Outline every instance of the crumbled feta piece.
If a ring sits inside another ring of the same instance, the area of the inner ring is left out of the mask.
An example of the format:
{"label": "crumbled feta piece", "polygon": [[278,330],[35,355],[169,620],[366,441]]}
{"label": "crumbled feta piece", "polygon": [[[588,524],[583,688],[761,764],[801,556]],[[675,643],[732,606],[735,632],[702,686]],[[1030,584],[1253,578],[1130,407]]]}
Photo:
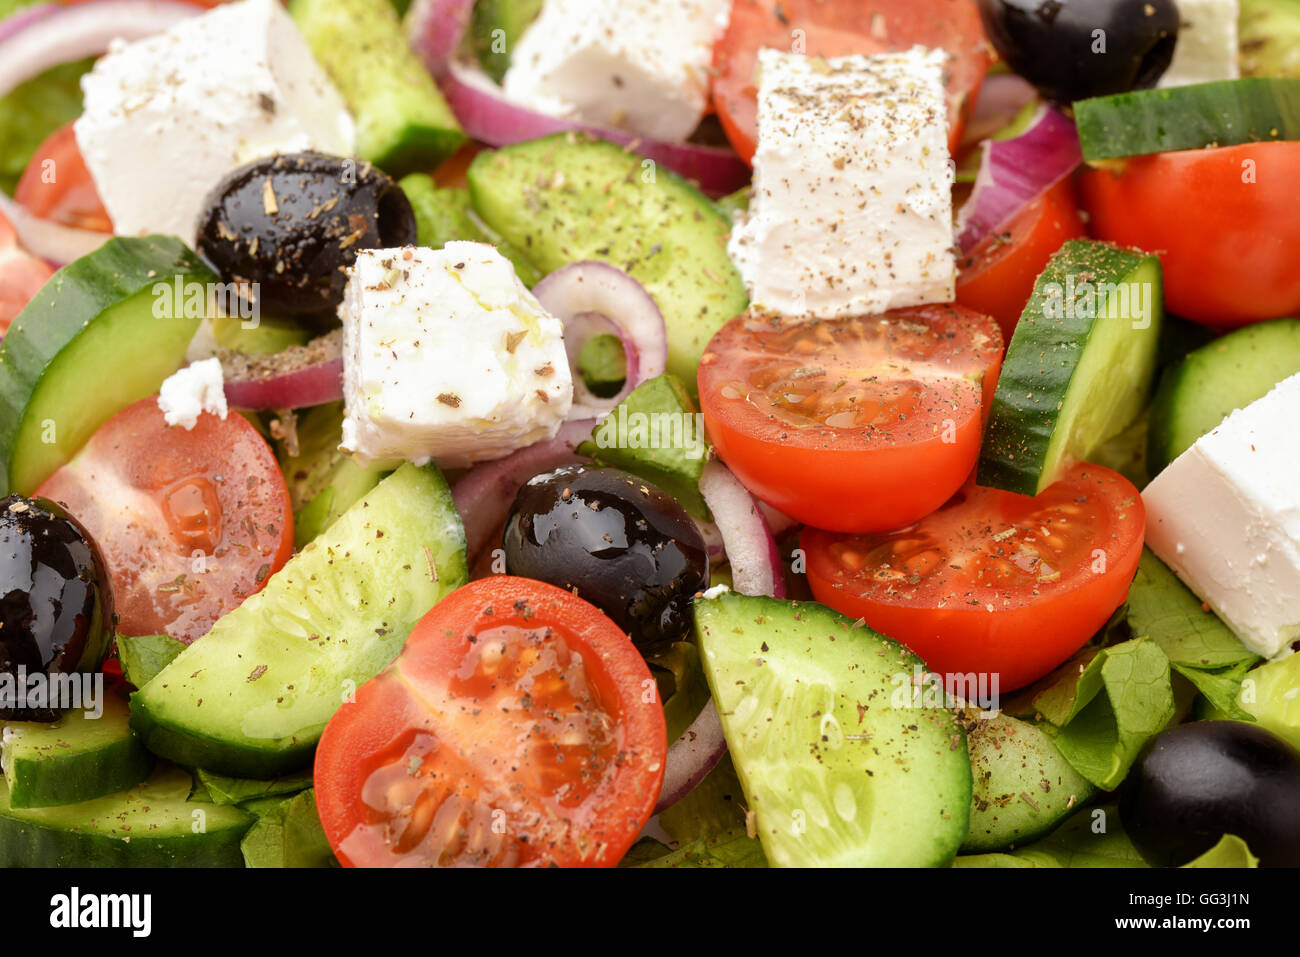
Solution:
{"label": "crumbled feta piece", "polygon": [[188,430],[195,428],[200,413],[207,412],[225,419],[228,411],[224,390],[222,369],[219,359],[215,357],[192,363],[173,374],[162,383],[158,400],[159,408],[163,411],[165,422],[170,426],[181,426]]}
{"label": "crumbled feta piece", "polygon": [[947,118],[942,75],[946,53],[917,46],[906,52],[824,59],[764,49],[759,54],[758,144],[754,160],[754,193],[748,213],[738,218],[727,249],[743,274],[754,308],[783,315],[834,318],[954,299],[955,289],[951,192],[953,178],[947,146]]}
{"label": "crumbled feta piece", "polygon": [[364,464],[435,460],[444,467],[461,467],[497,457],[555,435],[572,405],[572,382],[560,320],[546,311],[516,276],[512,265],[492,245],[452,241],[439,250],[412,247],[362,251],[352,269],[339,312],[343,325],[344,388],[346,409],[342,446]]}
{"label": "crumbled feta piece", "polygon": [[1172,61],[1158,82],[1157,86],[1166,87],[1239,78],[1237,22],[1239,13],[1237,0],[1178,0],[1177,5],[1180,16],[1180,25]]}
{"label": "crumbled feta piece", "polygon": [[1265,658],[1284,654],[1300,635],[1300,457],[1294,441],[1295,422],[1300,416],[1300,375],[1294,375],[1244,409],[1236,411],[1161,471],[1142,493],[1147,512],[1146,544],[1205,602],[1210,605],[1248,647]]}
{"label": "crumbled feta piece", "polygon": [[270,155],[312,149],[337,155],[351,154],[355,128],[342,99],[278,0],[243,0],[182,21],[165,32],[130,44],[115,42],[82,81],[84,110],[74,127],[77,142],[118,235],[173,234],[193,245],[204,198],[226,174],[250,161]]}
{"label": "crumbled feta piece", "polygon": [[729,0],[626,0],[617,4],[604,0],[546,0],[542,11],[517,42],[503,85],[508,98],[542,112],[630,130],[655,139],[685,140],[699,124],[706,108],[713,43],[725,26],[730,10]]}

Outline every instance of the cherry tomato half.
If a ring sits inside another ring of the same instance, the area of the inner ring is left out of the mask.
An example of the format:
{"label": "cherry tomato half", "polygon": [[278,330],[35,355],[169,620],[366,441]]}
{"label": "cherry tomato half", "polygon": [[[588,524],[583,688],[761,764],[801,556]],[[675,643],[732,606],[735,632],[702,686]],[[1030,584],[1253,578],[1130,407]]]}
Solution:
{"label": "cherry tomato half", "polygon": [[77,145],[72,124],[66,124],[57,130],[41,144],[29,162],[16,188],[15,200],[36,216],[69,226],[111,233],[113,227]]}

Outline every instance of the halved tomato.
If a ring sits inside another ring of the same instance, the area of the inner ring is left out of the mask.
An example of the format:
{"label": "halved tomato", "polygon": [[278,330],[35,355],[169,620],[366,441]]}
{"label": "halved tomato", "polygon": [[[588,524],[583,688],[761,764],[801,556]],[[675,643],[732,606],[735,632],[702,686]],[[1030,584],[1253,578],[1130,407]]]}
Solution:
{"label": "halved tomato", "polygon": [[979,451],[983,412],[991,400],[1001,362],[1002,340],[995,320],[952,303],[895,310],[875,316],[809,322],[746,314],[730,321],[707,346],[698,373],[699,396],[708,434],[719,455],[753,494],[800,522],[840,531],[882,531],[908,525],[942,505],[970,475]]}
{"label": "halved tomato", "polygon": [[155,396],[126,407],[97,430],[81,451],[40,486],[36,494],[61,502],[88,528],[104,555],[111,576],[120,633],[133,636],[165,633],[188,643],[204,635],[218,618],[255,593],[290,558],[293,540],[292,512],[286,485],[269,446],[248,421],[232,411],[224,420],[208,412],[200,415],[194,430],[167,426]]}
{"label": "halved tomato", "polygon": [[905,50],[917,44],[945,49],[951,56],[944,74],[948,100],[950,152],[955,153],[991,57],[976,5],[972,0],[739,0],[733,0],[727,29],[715,45],[712,96],[716,111],[732,145],[748,161],[754,154],[757,135],[757,53],[763,47],[827,57]]}
{"label": "halved tomato", "polygon": [[1021,687],[1052,671],[1095,634],[1125,599],[1143,547],[1145,512],[1139,491],[1119,473],[1083,463],[1035,497],[969,485],[938,511],[910,527],[887,534],[846,536],[808,528],[802,536],[809,582],[816,599],[911,647],[936,673],[997,675],[1001,692]]}
{"label": "halved tomato", "polygon": [[957,278],[956,300],[963,305],[997,318],[1005,343],[1009,341],[1037,280],[1051,257],[1065,241],[1085,236],[1085,229],[1075,201],[1073,183],[1067,177],[1026,206],[998,231],[986,237],[958,262],[960,271]]}
{"label": "halved tomato", "polygon": [[44,141],[27,165],[15,191],[15,200],[36,216],[69,226],[112,233],[113,227],[76,142],[73,125],[69,123],[59,128]]}
{"label": "halved tomato", "polygon": [[6,333],[12,321],[43,286],[54,271],[49,265],[18,247],[16,233],[9,221],[0,212],[0,338]]}
{"label": "halved tomato", "polygon": [[567,591],[527,578],[498,576],[469,583],[442,600],[416,626],[394,664],[359,689],[353,702],[344,704],[327,725],[316,753],[314,777],[319,815],[335,855],[345,866],[613,866],[624,855],[651,815],[662,785],[667,745],[663,707],[648,667],[629,639],[603,612]]}

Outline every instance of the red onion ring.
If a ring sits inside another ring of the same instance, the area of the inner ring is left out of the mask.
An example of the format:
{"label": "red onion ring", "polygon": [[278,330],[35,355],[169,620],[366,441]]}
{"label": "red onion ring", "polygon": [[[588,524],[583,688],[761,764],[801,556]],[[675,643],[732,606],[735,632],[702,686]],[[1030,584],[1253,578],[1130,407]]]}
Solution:
{"label": "red onion ring", "polygon": [[658,802],[654,810],[656,814],[672,806],[692,791],[713,769],[727,752],[727,746],[714,701],[710,699],[693,722],[669,748],[667,752],[663,782]]}
{"label": "red onion ring", "polygon": [[234,356],[223,352],[224,390],[230,408],[255,411],[304,408],[343,399],[343,362],[341,354],[341,335],[335,332],[321,336],[304,346],[293,346],[269,356]]}
{"label": "red onion ring", "polygon": [[67,226],[53,221],[37,217],[0,191],[0,211],[12,224],[22,246],[31,254],[47,261],[57,268],[94,251],[111,238],[113,234]]}
{"label": "red onion ring", "polygon": [[987,76],[981,85],[974,108],[963,133],[962,147],[973,146],[1007,126],[1036,95],[1036,91],[1032,85],[1017,74],[1009,73],[998,73]]}
{"label": "red onion ring", "polygon": [[470,21],[475,0],[415,0],[408,14],[407,23],[407,32],[412,45],[422,58],[428,70],[437,78],[441,78],[450,62],[455,55]]}
{"label": "red onion ring", "polygon": [[[667,361],[668,339],[663,317],[653,298],[640,283],[618,268],[603,262],[586,260],[573,263],[550,273],[531,290],[541,305],[564,323],[564,341],[573,374],[574,399],[569,419],[601,418],[613,409],[639,384],[664,373]],[[626,379],[618,394],[608,399],[597,397],[587,388],[577,367],[577,360],[583,345],[594,335],[613,331],[623,343],[627,368]]]}
{"label": "red onion ring", "polygon": [[1010,139],[985,141],[980,167],[971,196],[962,210],[957,223],[957,243],[964,254],[1022,208],[1073,171],[1083,161],[1075,123],[1054,106],[1043,105],[1022,135]]}
{"label": "red onion ring", "polygon": [[734,591],[746,595],[762,595],[784,598],[786,594],[784,571],[775,541],[756,500],[721,461],[712,460],[705,465],[699,483],[700,492],[711,512],[722,537],[731,569]]}

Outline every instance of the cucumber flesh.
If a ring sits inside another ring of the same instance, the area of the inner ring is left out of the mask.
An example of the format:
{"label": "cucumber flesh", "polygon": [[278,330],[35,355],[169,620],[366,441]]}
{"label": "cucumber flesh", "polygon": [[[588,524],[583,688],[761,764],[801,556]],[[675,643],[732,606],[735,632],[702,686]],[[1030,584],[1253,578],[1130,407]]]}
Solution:
{"label": "cucumber flesh", "polygon": [[190,776],[178,768],[166,768],[129,790],[62,807],[20,809],[11,806],[7,784],[0,784],[0,867],[241,867],[240,840],[253,822],[252,816],[239,808],[189,801]]}
{"label": "cucumber flesh", "polygon": [[1300,371],[1300,319],[1280,319],[1247,326],[1228,334],[1186,355],[1180,362],[1166,369],[1152,404],[1147,465],[1154,476],[1203,435],[1214,429],[1234,410],[1243,408],[1266,394],[1280,381]]}
{"label": "cucumber flesh", "polygon": [[747,308],[747,296],[739,273],[727,255],[725,243],[732,224],[703,194],[680,177],[615,144],[577,133],[563,133],[476,155],[467,174],[474,209],[490,228],[521,251],[545,274],[575,261],[594,259],[618,266],[640,282],[656,301],[666,323],[669,341],[667,371],[681,378],[694,393],[699,360],[710,338],[724,323]]}
{"label": "cucumber flesh", "polygon": [[921,660],[902,646],[821,605],[727,593],[695,602],[695,625],[706,673],[737,773],[769,863],[775,866],[944,866],[951,862],[966,834],[971,803],[971,771],[963,732],[952,711],[894,700],[898,690],[909,684]]}
{"label": "cucumber flesh", "polygon": [[[15,319],[0,345],[0,493],[15,492],[28,495],[81,448],[98,427],[127,405],[158,392],[162,382],[178,368],[207,308],[194,315],[184,315],[192,285],[217,281],[182,242],[172,237],[112,238],[98,250],[60,269]],[[180,281],[184,302],[174,303],[171,292]]]}
{"label": "cucumber flesh", "polygon": [[132,724],[151,750],[178,763],[234,777],[272,778],[306,766],[327,721],[353,692],[393,660],[414,625],[439,599],[468,580],[463,529],[444,479],[435,468],[406,464],[380,483],[270,579],[265,588],[225,616],[132,697]]}
{"label": "cucumber flesh", "polygon": [[1300,139],[1300,78],[1251,77],[1129,92],[1075,102],[1074,112],[1084,159],[1089,161],[1257,142]]}
{"label": "cucumber flesh", "polygon": [[1075,463],[1091,460],[1094,451],[1132,425],[1146,407],[1152,389],[1161,334],[1163,302],[1159,260],[1154,256],[1090,240],[1073,240],[1064,244],[1042,273],[1010,341],[990,411],[977,476],[978,484],[1033,495],[1059,479]]}
{"label": "cucumber flesh", "polygon": [[130,728],[126,699],[111,689],[100,694],[102,713],[94,718],[81,709],[69,710],[55,723],[7,722],[0,754],[11,808],[32,808],[72,804],[130,788],[146,779],[154,768],[154,760]]}

